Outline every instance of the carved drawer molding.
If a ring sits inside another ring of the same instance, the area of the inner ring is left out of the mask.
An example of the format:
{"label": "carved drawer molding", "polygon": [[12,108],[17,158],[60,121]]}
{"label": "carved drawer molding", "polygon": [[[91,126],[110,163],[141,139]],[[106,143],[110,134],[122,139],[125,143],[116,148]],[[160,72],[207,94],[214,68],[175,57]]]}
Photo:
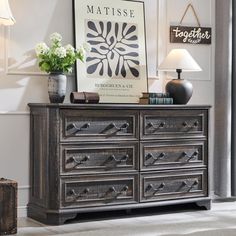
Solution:
{"label": "carved drawer molding", "polygon": [[138,113],[136,112],[124,111],[120,112],[114,111],[87,111],[65,110],[61,110],[61,128],[62,132],[61,137],[62,140],[74,140],[87,141],[96,140],[106,140],[106,141],[119,139],[130,140],[130,139],[137,140],[138,138],[137,128],[138,126]]}
{"label": "carved drawer molding", "polygon": [[207,170],[202,169],[198,170],[183,171],[176,172],[172,171],[147,174],[141,175],[141,184],[140,182],[141,190],[141,201],[154,201],[152,200],[158,201],[174,199],[186,198],[193,197],[203,197],[207,195],[207,187],[206,182],[207,178],[206,171]]}
{"label": "carved drawer molding", "polygon": [[96,177],[92,176],[81,177],[76,179],[77,178],[70,178],[62,181],[62,200],[61,204],[66,207],[77,206],[89,206],[91,205],[96,206],[112,204],[129,203],[138,203],[138,188],[137,190],[138,182],[138,174],[134,175],[118,175],[106,176],[100,175]]}
{"label": "carved drawer molding", "polygon": [[70,174],[74,173],[81,174],[95,173],[104,172],[114,172],[127,171],[138,171],[139,162],[138,144],[137,142],[133,142],[129,143],[110,144],[104,145],[105,144],[90,145],[61,145],[61,174]]}
{"label": "carved drawer molding", "polygon": [[141,112],[141,139],[164,139],[177,137],[182,138],[199,137],[199,138],[207,136],[207,111],[203,110],[191,110],[193,111],[185,110],[169,110],[161,111],[155,110],[157,111],[145,111]]}
{"label": "carved drawer molding", "polygon": [[200,167],[207,166],[207,158],[206,160],[207,152],[207,145],[206,141],[190,141],[186,140],[186,141],[153,142],[146,143],[142,142],[140,146],[141,147],[140,156],[141,166],[141,170],[156,169],[156,170],[165,169],[187,168],[194,167]]}

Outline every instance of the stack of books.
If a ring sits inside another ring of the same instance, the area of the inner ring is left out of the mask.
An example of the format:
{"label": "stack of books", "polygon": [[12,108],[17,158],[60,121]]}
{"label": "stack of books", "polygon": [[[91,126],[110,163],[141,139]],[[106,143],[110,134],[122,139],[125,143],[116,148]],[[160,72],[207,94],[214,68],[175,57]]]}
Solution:
{"label": "stack of books", "polygon": [[146,93],[141,93],[143,94],[139,101],[140,104],[148,104],[152,105],[159,104],[157,105],[162,104],[173,104],[173,97],[172,99],[168,93],[148,93],[144,92]]}

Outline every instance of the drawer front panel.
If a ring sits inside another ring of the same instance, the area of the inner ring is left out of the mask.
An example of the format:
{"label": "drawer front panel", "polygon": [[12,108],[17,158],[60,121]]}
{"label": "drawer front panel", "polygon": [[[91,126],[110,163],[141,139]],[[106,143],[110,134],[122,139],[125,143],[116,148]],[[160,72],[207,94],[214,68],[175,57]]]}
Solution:
{"label": "drawer front panel", "polygon": [[101,176],[88,176],[85,178],[81,177],[73,180],[73,178],[67,179],[62,181],[62,203],[61,203],[63,207],[78,206],[88,206],[111,205],[123,203],[138,203],[138,188],[137,190],[138,182],[138,173],[133,175]]}
{"label": "drawer front panel", "polygon": [[203,167],[207,165],[207,147],[206,142],[202,141],[187,141],[183,142],[175,142],[141,143],[141,153],[140,157],[141,165],[141,170],[158,169],[182,168],[199,167]]}
{"label": "drawer front panel", "polygon": [[124,110],[120,111],[106,111],[72,110],[65,110],[61,109],[61,129],[62,131],[61,136],[61,140],[78,140],[83,141],[90,140],[88,141],[94,140],[96,141],[99,140],[105,141],[121,139],[126,140],[137,140],[138,138],[137,132],[138,124],[138,111],[128,111]]}
{"label": "drawer front panel", "polygon": [[207,110],[166,110],[164,111],[145,111],[141,113],[141,139],[162,138],[160,139],[170,138],[178,136],[179,138],[198,137],[203,137],[207,136]]}
{"label": "drawer front panel", "polygon": [[195,170],[180,172],[166,172],[150,174],[145,174],[141,175],[141,202],[150,201],[154,201],[169,200],[194,197],[200,197],[207,196],[207,181],[206,170],[200,170]]}
{"label": "drawer front panel", "polygon": [[70,145],[61,145],[61,156],[62,154],[61,162],[61,174],[69,174],[73,173],[84,174],[100,172],[119,171],[132,171],[138,170],[138,143],[129,143],[125,144],[121,142],[120,144],[116,144],[90,145],[78,145],[74,146]]}

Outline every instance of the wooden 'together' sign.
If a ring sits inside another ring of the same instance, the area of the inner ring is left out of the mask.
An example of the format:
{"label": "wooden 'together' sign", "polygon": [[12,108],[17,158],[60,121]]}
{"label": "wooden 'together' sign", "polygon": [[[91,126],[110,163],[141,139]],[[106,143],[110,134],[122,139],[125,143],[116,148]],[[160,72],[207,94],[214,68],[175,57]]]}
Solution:
{"label": "wooden 'together' sign", "polygon": [[211,39],[212,37],[211,32],[211,28],[209,27],[198,27],[180,26],[170,26],[170,42],[173,43],[179,43],[198,44],[211,44]]}

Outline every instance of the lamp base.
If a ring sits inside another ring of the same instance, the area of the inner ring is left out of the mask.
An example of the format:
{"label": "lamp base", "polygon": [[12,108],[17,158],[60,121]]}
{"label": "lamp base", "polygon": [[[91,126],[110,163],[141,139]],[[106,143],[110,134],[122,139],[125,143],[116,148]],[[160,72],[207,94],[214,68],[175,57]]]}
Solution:
{"label": "lamp base", "polygon": [[191,97],[193,92],[193,88],[192,84],[188,81],[183,79],[173,79],[166,84],[166,92],[170,94],[170,98],[171,96],[173,99],[173,103],[176,104],[187,104]]}

